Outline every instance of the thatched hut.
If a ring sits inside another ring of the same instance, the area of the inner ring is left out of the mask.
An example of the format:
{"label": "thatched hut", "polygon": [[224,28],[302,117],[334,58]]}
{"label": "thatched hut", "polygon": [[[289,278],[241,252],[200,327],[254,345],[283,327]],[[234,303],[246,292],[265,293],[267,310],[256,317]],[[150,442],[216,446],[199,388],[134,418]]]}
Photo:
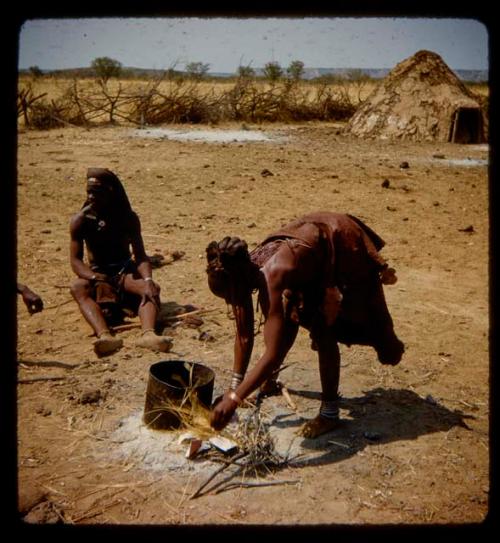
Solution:
{"label": "thatched hut", "polygon": [[355,113],[346,126],[346,133],[363,138],[375,138],[391,140],[454,142],[459,143],[480,143],[485,141],[485,118],[480,103],[446,64],[439,55],[433,52],[422,50],[411,57],[399,63],[379,84]]}

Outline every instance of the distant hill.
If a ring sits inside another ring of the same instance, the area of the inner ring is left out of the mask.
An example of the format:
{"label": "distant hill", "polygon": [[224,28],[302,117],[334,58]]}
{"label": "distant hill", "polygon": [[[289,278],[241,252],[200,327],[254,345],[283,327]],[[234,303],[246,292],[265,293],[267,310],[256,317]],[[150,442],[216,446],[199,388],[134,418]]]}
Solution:
{"label": "distant hill", "polygon": [[[305,68],[303,78],[308,80],[318,78],[324,76],[336,76],[345,77],[354,72],[367,76],[373,79],[382,79],[392,70],[387,68]],[[463,81],[480,82],[488,82],[488,70],[454,70],[455,74]],[[257,69],[256,72],[258,75],[262,75],[262,70]]]}
{"label": "distant hill", "polygon": [[488,82],[489,76],[488,70],[455,70],[455,72],[459,78],[463,81],[478,82],[478,83],[483,82]]}
{"label": "distant hill", "polygon": [[[387,68],[305,68],[303,79],[310,80],[327,76],[334,76],[345,77],[354,72],[367,76],[373,79],[383,79],[391,70]],[[41,70],[46,75],[50,75],[65,77],[94,77],[93,69],[89,67],[59,70]],[[463,81],[472,82],[488,82],[488,70],[454,70],[455,74]],[[161,76],[166,70],[149,69],[130,67],[123,67],[124,76],[152,78]],[[228,78],[236,76],[236,73],[222,72],[209,72],[207,75],[211,77]],[[263,76],[263,69],[256,67],[255,72],[257,76]],[[30,70],[19,70],[19,74],[27,74]]]}

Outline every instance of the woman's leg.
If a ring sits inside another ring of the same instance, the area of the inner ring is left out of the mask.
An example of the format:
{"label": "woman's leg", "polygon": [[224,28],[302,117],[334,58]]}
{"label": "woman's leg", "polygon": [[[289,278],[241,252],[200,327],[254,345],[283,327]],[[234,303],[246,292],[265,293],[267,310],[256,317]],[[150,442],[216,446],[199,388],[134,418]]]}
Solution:
{"label": "woman's leg", "polygon": [[326,330],[321,336],[315,338],[315,344],[318,349],[318,354],[320,378],[322,393],[322,400],[319,414],[313,419],[305,424],[301,429],[300,434],[308,438],[315,438],[338,427],[339,423],[338,402],[338,393],[340,370],[340,354],[338,344],[332,334]]}

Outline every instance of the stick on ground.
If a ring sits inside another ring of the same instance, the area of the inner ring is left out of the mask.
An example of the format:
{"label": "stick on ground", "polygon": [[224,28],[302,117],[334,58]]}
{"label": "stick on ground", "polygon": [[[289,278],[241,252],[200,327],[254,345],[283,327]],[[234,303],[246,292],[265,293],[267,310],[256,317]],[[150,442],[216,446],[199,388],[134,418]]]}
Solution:
{"label": "stick on ground", "polygon": [[241,459],[248,453],[242,452],[233,457],[230,461],[226,463],[218,469],[213,472],[208,478],[188,499],[193,499],[198,497],[203,489],[220,473],[230,466],[237,460]]}

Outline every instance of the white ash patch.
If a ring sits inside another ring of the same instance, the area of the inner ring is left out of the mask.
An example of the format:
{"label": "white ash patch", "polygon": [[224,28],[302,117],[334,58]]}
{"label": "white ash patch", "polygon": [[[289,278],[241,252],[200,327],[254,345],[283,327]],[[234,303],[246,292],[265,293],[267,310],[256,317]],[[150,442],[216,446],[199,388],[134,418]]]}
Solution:
{"label": "white ash patch", "polygon": [[168,139],[180,141],[200,141],[212,143],[251,142],[276,142],[278,143],[286,141],[286,137],[281,136],[256,130],[226,130],[218,129],[208,130],[204,129],[196,130],[169,129],[165,128],[146,128],[142,129],[136,129],[132,131],[132,136],[136,137],[162,139]]}
{"label": "white ash patch", "polygon": [[[110,442],[106,442],[107,453],[119,458],[126,464],[139,469],[155,471],[183,471],[190,472],[203,471],[207,468],[220,465],[202,454],[192,459],[185,458],[188,442],[179,443],[179,437],[187,430],[181,429],[173,431],[153,430],[148,428],[142,420],[143,411],[139,409],[120,421],[120,425],[109,437]],[[301,416],[286,409],[277,406],[273,406],[269,404],[265,408],[265,419],[269,426],[269,434],[273,442],[275,453],[285,460],[293,459],[304,454],[308,454],[312,451],[304,444],[304,439],[296,434],[304,420]],[[228,435],[236,432],[238,422],[232,422],[226,428]],[[240,418],[247,416],[246,410],[240,408],[239,413]]]}
{"label": "white ash patch", "polygon": [[489,162],[488,159],[470,158],[466,158],[460,159],[456,158],[446,159],[439,159],[435,158],[431,161],[435,164],[440,164],[452,166],[474,167],[481,166],[487,166]]}
{"label": "white ash patch", "polygon": [[187,447],[186,443],[178,443],[179,437],[182,431],[173,431],[153,430],[148,428],[142,420],[143,410],[134,412],[120,422],[120,426],[110,437],[111,442],[118,445],[113,454],[124,459],[129,463],[141,469],[157,471],[173,470],[192,471],[200,469],[200,462],[187,459],[185,455]]}

